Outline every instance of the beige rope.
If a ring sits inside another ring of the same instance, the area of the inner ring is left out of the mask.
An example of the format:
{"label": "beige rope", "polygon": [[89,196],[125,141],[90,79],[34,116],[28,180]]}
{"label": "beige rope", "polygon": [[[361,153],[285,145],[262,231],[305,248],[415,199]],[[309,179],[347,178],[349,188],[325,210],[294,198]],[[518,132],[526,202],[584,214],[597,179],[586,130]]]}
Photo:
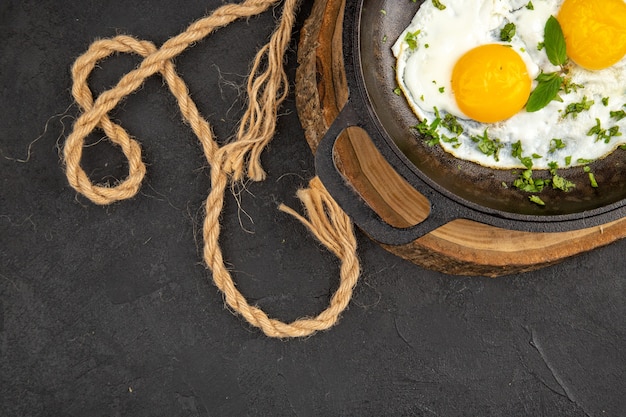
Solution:
{"label": "beige rope", "polygon": [[[253,64],[247,87],[249,102],[235,140],[221,147],[215,142],[210,125],[200,114],[189,94],[186,84],[177,74],[172,60],[192,44],[206,37],[216,29],[243,17],[249,17],[265,11],[280,0],[247,0],[240,4],[229,4],[221,6],[208,16],[193,23],[182,33],[168,40],[159,48],[150,42],[123,35],[94,42],[72,67],[73,88],[72,93],[82,111],[64,145],[64,160],[69,184],[96,204],[108,204],[135,196],[147,171],[141,157],[141,147],[122,127],[110,120],[108,115],[125,97],[138,89],[149,76],[160,73],[177,101],[182,115],[200,141],[205,156],[211,167],[211,190],[205,202],[206,215],[203,227],[204,248],[203,255],[206,266],[212,270],[214,283],[224,294],[226,303],[249,322],[271,337],[302,337],[333,326],[349,302],[360,273],[359,261],[356,255],[356,241],[351,221],[333,200],[317,177],[312,179],[307,189],[297,191],[309,219],[282,205],[279,209],[296,217],[330,250],[341,260],[340,283],[327,309],[314,318],[305,318],[286,323],[270,318],[259,308],[251,305],[237,289],[230,273],[225,265],[219,243],[221,214],[223,210],[225,191],[230,181],[242,181],[246,176],[258,182],[266,177],[260,163],[260,154],[274,136],[278,109],[288,93],[288,81],[282,64],[291,35],[299,0],[285,0],[280,21],[269,42],[258,52]],[[95,129],[101,129],[112,142],[120,146],[129,164],[129,174],[122,182],[110,187],[93,184],[80,165],[85,139]],[[123,76],[116,86],[98,96],[95,101],[87,83],[88,78],[98,62],[114,53],[134,53],[144,58],[137,68]]]}

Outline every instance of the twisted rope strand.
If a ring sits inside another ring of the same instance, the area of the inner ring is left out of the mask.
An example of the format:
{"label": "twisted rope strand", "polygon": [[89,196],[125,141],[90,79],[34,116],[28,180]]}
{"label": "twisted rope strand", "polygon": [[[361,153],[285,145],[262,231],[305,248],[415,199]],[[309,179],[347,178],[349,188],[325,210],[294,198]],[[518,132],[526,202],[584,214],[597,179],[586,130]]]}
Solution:
{"label": "twisted rope strand", "polygon": [[[245,163],[248,156],[248,177],[255,181],[262,181],[266,175],[260,163],[260,155],[262,151],[274,136],[278,109],[288,94],[288,80],[284,69],[283,62],[288,45],[291,38],[291,33],[295,20],[295,11],[300,0],[286,0],[282,17],[278,27],[267,44],[256,55],[247,84],[248,102],[248,107],[241,120],[237,134],[236,149],[232,151],[228,169],[233,171],[234,180],[238,181],[242,179]],[[259,74],[260,67],[266,58],[267,66],[265,71]]]}
{"label": "twisted rope strand", "polygon": [[[211,190],[205,202],[206,215],[203,226],[203,259],[212,273],[214,282],[225,298],[225,302],[252,325],[259,328],[270,337],[302,337],[333,326],[348,305],[360,273],[359,263],[356,254],[356,241],[351,221],[333,200],[317,178],[311,180],[309,188],[298,192],[309,220],[288,207],[280,206],[281,210],[296,217],[327,247],[341,260],[339,287],[331,298],[328,308],[314,318],[303,318],[289,324],[270,318],[259,308],[251,305],[237,289],[231,275],[225,265],[219,242],[220,232],[220,218],[224,204],[225,191],[230,181],[242,181],[245,173],[255,181],[264,180],[265,174],[260,163],[260,154],[274,136],[279,107],[288,94],[288,80],[284,70],[283,61],[291,36],[299,0],[285,0],[281,19],[268,44],[259,50],[255,58],[247,85],[249,101],[235,140],[221,147],[215,141],[210,125],[200,114],[189,94],[187,86],[176,72],[173,59],[192,44],[207,36],[217,28],[224,26],[241,17],[248,17],[261,13],[280,0],[247,0],[240,4],[227,4],[215,10],[212,14],[193,23],[182,33],[168,40],[159,48],[150,42],[123,35],[94,42],[72,67],[72,94],[82,111],[65,143],[64,159],[68,181],[72,187],[97,204],[107,204],[135,196],[147,171],[141,157],[141,147],[122,127],[112,121],[108,115],[126,96],[136,91],[149,76],[160,73],[176,99],[182,115],[200,141],[206,159],[211,166]],[[112,142],[120,146],[129,163],[129,173],[126,179],[111,187],[93,184],[80,165],[85,139],[96,128],[101,129]],[[99,61],[115,53],[134,53],[144,58],[137,68],[123,76],[115,86],[95,99],[86,81]],[[264,62],[266,66],[264,72],[259,71]]]}
{"label": "twisted rope strand", "polygon": [[[164,77],[167,81],[172,80],[174,72],[171,60],[195,42],[199,41],[216,29],[229,24],[239,18],[252,16],[263,12],[279,0],[248,0],[241,4],[227,4],[215,10],[212,14],[193,23],[183,32],[165,42],[158,51],[151,42],[141,42],[127,36],[94,42],[86,53],[76,61],[72,73],[87,74],[79,77],[80,82],[74,84],[73,95],[83,108],[83,113],[75,122],[73,131],[67,139],[64,150],[68,179],[72,187],[76,189],[98,204],[107,204],[134,196],[138,191],[146,171],[145,166],[141,160],[141,147],[122,128],[109,122],[108,113],[116,107],[122,99],[136,91],[146,79],[158,72],[165,72]],[[93,185],[80,165],[84,140],[97,127],[101,127],[112,141],[121,147],[130,164],[128,178],[113,188]],[[94,103],[87,103],[91,93],[86,83],[88,75],[87,69],[93,70],[97,62],[115,52],[134,52],[145,57],[139,67],[123,76],[115,87],[101,94]],[[210,131],[208,124],[198,115],[196,109],[196,114],[183,114],[184,118],[191,117],[189,123],[202,133],[201,141],[207,158],[211,163],[216,146],[213,140],[208,140],[206,136]],[[182,87],[185,83],[181,80],[170,85],[179,102],[183,94]]]}

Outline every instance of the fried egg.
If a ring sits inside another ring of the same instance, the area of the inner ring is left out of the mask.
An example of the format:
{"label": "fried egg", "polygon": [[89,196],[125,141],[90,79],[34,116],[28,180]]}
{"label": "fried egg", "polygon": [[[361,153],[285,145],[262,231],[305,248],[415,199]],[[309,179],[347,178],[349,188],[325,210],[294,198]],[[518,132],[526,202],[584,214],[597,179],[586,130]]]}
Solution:
{"label": "fried egg", "polygon": [[[397,59],[396,76],[399,87],[413,111],[421,121],[420,130],[435,138],[444,150],[459,158],[497,169],[529,168],[540,169],[562,168],[586,164],[607,155],[626,142],[626,90],[626,2],[622,0],[530,0],[519,1],[483,0],[426,0],[391,49]],[[565,39],[568,61],[563,65],[552,64],[545,49],[544,28],[551,15],[558,20]],[[556,98],[539,110],[527,111],[526,106],[531,95],[545,77],[557,73],[565,80]]]}

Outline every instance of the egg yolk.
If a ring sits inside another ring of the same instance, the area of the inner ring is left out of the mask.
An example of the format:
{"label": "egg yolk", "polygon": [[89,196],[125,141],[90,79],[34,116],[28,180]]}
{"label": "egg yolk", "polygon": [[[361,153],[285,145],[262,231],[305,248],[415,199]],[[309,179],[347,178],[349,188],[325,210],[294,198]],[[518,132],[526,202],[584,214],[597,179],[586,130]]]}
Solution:
{"label": "egg yolk", "polygon": [[474,48],[463,55],[455,64],[452,75],[452,88],[457,104],[462,112],[474,120],[485,123],[492,123],[504,120],[514,115],[524,107],[530,95],[532,82],[525,64],[520,55],[510,47],[499,44],[488,44]]}
{"label": "egg yolk", "polygon": [[607,68],[621,60],[626,54],[626,3],[622,0],[565,0],[558,13],[557,18],[562,28],[566,42],[567,56],[577,64],[586,69],[594,70]]}

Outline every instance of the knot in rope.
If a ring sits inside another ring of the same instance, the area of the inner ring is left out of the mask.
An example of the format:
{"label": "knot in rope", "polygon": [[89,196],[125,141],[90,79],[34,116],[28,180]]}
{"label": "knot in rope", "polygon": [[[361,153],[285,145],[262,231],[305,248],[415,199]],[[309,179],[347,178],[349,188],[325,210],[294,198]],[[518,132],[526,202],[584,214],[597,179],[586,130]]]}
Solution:
{"label": "knot in rope", "polygon": [[[313,234],[341,260],[340,285],[331,299],[329,307],[315,318],[300,319],[288,324],[270,318],[259,308],[248,304],[245,298],[236,288],[231,275],[225,265],[219,244],[220,228],[220,216],[223,209],[225,191],[229,181],[241,181],[246,176],[255,181],[263,180],[266,176],[260,163],[260,154],[274,136],[278,109],[288,94],[288,82],[283,65],[283,59],[290,39],[299,0],[285,0],[281,19],[268,44],[261,48],[255,58],[247,85],[248,107],[241,121],[235,140],[220,147],[214,139],[210,124],[202,117],[190,96],[186,84],[176,72],[173,59],[191,45],[201,40],[218,28],[229,24],[235,20],[259,14],[280,0],[247,0],[240,4],[225,4],[211,14],[193,23],[183,32],[168,40],[159,49],[151,42],[124,35],[93,42],[85,53],[76,60],[72,68],[72,95],[82,111],[65,143],[63,155],[68,181],[73,188],[96,204],[104,205],[136,196],[146,173],[146,168],[141,158],[141,146],[125,129],[111,120],[109,114],[124,98],[137,90],[149,76],[159,73],[176,99],[184,121],[190,126],[200,142],[206,159],[211,167],[211,190],[205,202],[206,215],[203,226],[204,249],[203,254],[205,263],[212,272],[214,284],[224,293],[226,303],[249,322],[271,337],[295,337],[306,336],[334,325],[348,304],[359,275],[359,264],[356,255],[356,241],[350,220],[333,200],[317,178],[311,180],[309,189],[299,191],[298,196],[303,203],[309,219],[282,205],[279,209],[294,216],[310,229]],[[80,165],[85,139],[96,129],[101,129],[111,142],[119,146],[128,161],[129,173],[125,179],[112,186],[94,185]],[[136,68],[123,76],[114,87],[94,98],[87,81],[97,63],[115,53],[129,53],[141,56],[143,60]]]}

